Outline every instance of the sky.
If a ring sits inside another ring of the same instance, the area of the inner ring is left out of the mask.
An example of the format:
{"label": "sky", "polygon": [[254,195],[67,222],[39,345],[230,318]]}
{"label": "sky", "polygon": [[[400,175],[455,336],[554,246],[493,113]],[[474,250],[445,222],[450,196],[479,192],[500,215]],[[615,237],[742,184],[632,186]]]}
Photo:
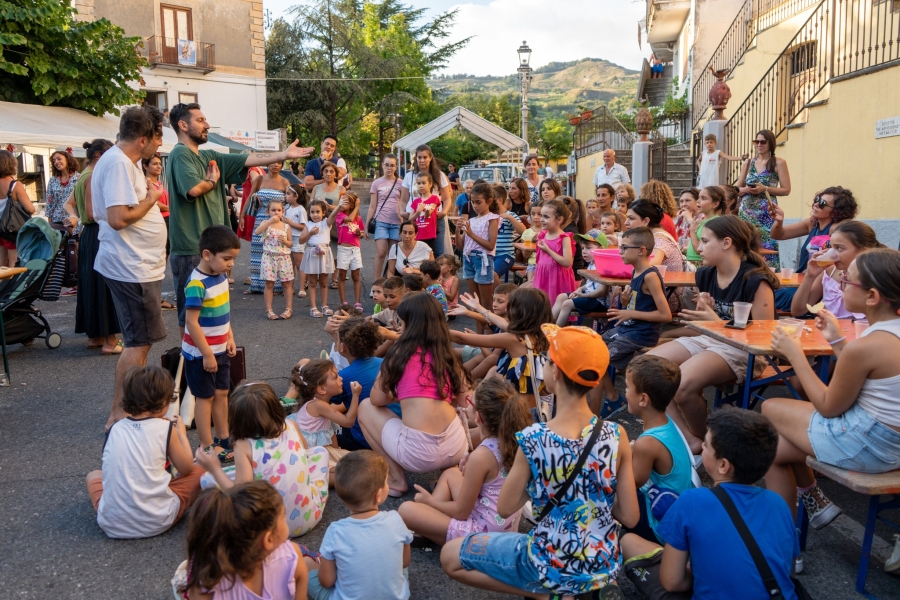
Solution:
{"label": "sky", "polygon": [[[532,50],[531,65],[535,69],[551,62],[573,61],[583,58],[601,58],[631,69],[639,69],[644,54],[638,47],[637,22],[645,16],[645,2],[632,0],[473,0],[469,2],[450,0],[405,0],[408,4],[418,7],[429,7],[426,18],[455,7],[459,9],[456,25],[448,41],[452,42],[470,36],[474,36],[467,46],[453,57],[443,73],[502,76],[514,73],[518,65],[516,50],[525,39]],[[304,0],[264,0],[264,8],[271,11],[273,18],[286,15],[288,9]]]}

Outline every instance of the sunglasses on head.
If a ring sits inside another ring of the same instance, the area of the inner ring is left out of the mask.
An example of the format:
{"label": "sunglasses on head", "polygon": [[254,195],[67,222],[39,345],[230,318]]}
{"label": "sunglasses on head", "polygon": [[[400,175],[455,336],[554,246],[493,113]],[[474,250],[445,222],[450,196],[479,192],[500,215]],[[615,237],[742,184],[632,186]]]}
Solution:
{"label": "sunglasses on head", "polygon": [[409,260],[405,258],[404,257],[403,262],[404,267],[410,267]]}

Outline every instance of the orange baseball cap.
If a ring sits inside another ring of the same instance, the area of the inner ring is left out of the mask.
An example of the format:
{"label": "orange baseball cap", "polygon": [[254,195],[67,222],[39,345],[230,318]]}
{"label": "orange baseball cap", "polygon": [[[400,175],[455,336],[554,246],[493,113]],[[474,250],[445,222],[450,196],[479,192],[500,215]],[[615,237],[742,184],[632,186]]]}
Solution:
{"label": "orange baseball cap", "polygon": [[608,368],[610,357],[608,348],[599,334],[589,328],[577,326],[570,326],[562,328],[554,324],[544,324],[540,327],[550,343],[548,355],[555,365],[562,370],[565,375],[578,384],[589,387],[597,387]]}

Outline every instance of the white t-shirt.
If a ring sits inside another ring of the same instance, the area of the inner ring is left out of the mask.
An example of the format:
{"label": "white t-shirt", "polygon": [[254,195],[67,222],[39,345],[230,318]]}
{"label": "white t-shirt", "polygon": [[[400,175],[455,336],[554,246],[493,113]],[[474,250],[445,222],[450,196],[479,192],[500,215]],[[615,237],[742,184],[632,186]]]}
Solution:
{"label": "white t-shirt", "polygon": [[133,419],[127,416],[112,426],[102,452],[102,471],[103,493],[99,503],[97,517],[98,524],[108,537],[119,539],[135,539],[151,537],[164,532],[174,523],[180,506],[179,498],[169,487],[172,477],[165,469],[168,442],[172,434],[172,422],[162,418]]}
{"label": "white t-shirt", "polygon": [[[302,223],[306,223],[308,219],[307,211],[303,206],[298,205],[296,206],[289,206],[285,212],[285,217],[295,223],[301,224]],[[298,229],[291,227],[294,246],[298,245],[298,241],[302,231]]]}
{"label": "white t-shirt", "polygon": [[[415,183],[416,173],[412,171],[406,173],[402,183],[402,187],[410,191],[410,198],[417,196],[417,192],[415,190]],[[449,181],[444,173],[442,171],[441,173],[439,185],[433,185],[432,194],[440,196],[440,190],[450,185]]]}
{"label": "white t-shirt", "polygon": [[417,241],[415,246],[408,256],[404,254],[403,250],[398,243],[392,246],[389,255],[388,260],[397,260],[395,268],[399,272],[408,265],[403,264],[404,259],[408,260],[409,267],[418,268],[424,260],[428,260],[432,252],[431,248],[425,243],[421,241]]}
{"label": "white t-shirt", "polygon": [[306,243],[308,245],[326,245],[330,243],[330,228],[328,225],[327,220],[324,219],[318,222],[306,221],[306,225],[309,231],[314,227],[318,227],[318,232],[309,237]]}
{"label": "white t-shirt", "polygon": [[146,178],[139,166],[128,158],[117,146],[113,146],[99,160],[93,171],[91,186],[94,219],[99,225],[99,248],[94,265],[95,269],[104,276],[117,281],[138,283],[162,280],[165,275],[165,247],[167,236],[166,224],[156,204],[138,221],[118,231],[112,228],[107,221],[107,208],[114,206],[136,206],[147,194]]}

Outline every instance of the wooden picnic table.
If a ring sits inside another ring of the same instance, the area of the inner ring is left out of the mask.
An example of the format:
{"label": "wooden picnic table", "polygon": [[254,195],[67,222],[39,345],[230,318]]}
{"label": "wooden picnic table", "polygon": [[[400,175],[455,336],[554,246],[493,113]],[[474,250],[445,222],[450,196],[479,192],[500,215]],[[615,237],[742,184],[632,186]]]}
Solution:
{"label": "wooden picnic table", "polygon": [[[695,272],[673,272],[667,271],[663,277],[665,287],[693,287],[696,285],[695,280]],[[584,270],[577,271],[579,275],[585,278],[598,283],[609,286],[624,286],[630,284],[630,279],[622,278],[612,278],[601,275],[595,270]],[[805,274],[802,273],[793,275],[790,281],[781,280],[781,287],[790,288],[798,288],[803,280]]]}
{"label": "wooden picnic table", "polygon": [[530,252],[536,251],[537,248],[535,243],[513,242],[513,247],[519,250]]}

